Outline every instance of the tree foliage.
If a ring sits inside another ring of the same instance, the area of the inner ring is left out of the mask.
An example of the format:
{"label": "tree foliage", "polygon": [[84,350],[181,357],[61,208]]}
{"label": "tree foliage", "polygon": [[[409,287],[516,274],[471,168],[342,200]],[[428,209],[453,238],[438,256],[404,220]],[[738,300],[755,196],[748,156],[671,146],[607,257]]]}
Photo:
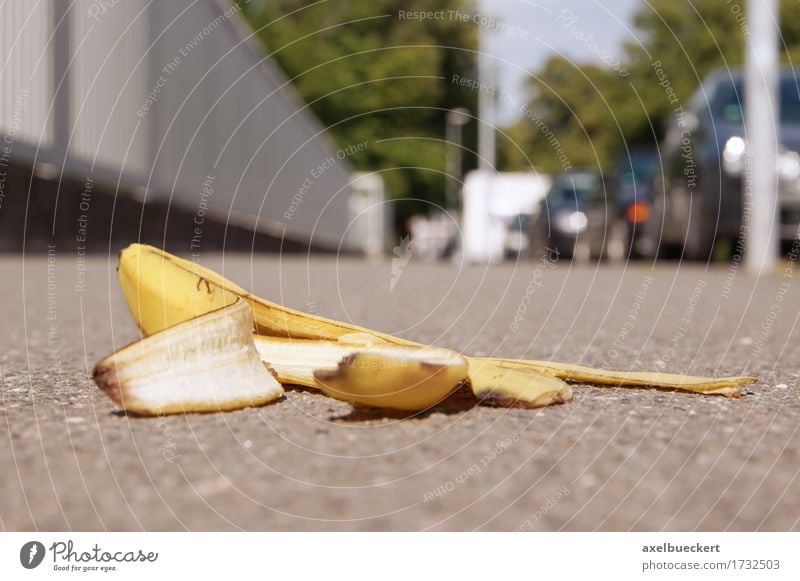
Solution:
{"label": "tree foliage", "polygon": [[[399,11],[450,11],[471,12],[474,8],[469,0],[372,0],[368,2],[353,2],[298,0],[271,0],[263,2],[239,3],[271,55],[289,76],[296,88],[341,147],[367,142],[367,147],[349,159],[358,169],[382,171],[389,190],[396,198],[419,198],[442,204],[445,190],[445,114],[447,109],[464,105],[474,111],[475,94],[451,81],[454,75],[473,76],[477,36],[474,24],[453,18],[434,19],[402,18]],[[409,203],[400,212],[404,213],[429,209],[423,203]],[[468,144],[475,136],[467,133]]]}

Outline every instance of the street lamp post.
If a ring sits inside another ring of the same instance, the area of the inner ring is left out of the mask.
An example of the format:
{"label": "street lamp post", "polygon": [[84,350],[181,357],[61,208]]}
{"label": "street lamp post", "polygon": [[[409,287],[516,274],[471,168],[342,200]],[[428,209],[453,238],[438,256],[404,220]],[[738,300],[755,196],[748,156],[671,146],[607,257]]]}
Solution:
{"label": "street lamp post", "polygon": [[446,192],[446,198],[447,210],[458,210],[458,191],[462,178],[462,159],[463,127],[470,119],[470,110],[460,107],[448,111],[446,117],[446,157],[446,169],[447,173]]}

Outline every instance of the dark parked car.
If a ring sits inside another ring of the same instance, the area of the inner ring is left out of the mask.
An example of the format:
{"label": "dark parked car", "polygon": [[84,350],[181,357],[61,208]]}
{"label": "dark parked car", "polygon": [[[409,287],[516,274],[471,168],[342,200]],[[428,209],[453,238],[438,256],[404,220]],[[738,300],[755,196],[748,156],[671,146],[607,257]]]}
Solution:
{"label": "dark parked car", "polygon": [[[682,251],[685,258],[705,260],[712,256],[715,246],[723,242],[725,248],[734,249],[740,237],[743,206],[743,181],[746,145],[743,123],[744,87],[742,72],[719,71],[709,76],[670,126],[662,150],[664,157],[664,180],[656,175],[655,216],[650,222],[655,238],[659,240],[661,253]],[[783,241],[794,238],[800,219],[800,80],[791,70],[782,70],[779,81],[780,114],[779,119],[780,152],[779,157],[780,235]]]}
{"label": "dark parked car", "polygon": [[613,193],[617,209],[617,220],[615,234],[619,235],[619,240],[614,240],[613,235],[610,244],[620,243],[619,252],[629,257],[638,258],[653,255],[657,247],[658,239],[653,234],[655,230],[647,224],[653,217],[653,184],[656,174],[660,173],[658,148],[634,148],[620,156],[610,188]]}
{"label": "dark parked car", "polygon": [[531,237],[534,242],[534,256],[540,255],[546,247],[558,251],[560,257],[573,257],[579,260],[584,260],[590,257],[600,258],[607,255],[610,230],[609,225],[613,223],[616,212],[614,204],[608,204],[603,181],[599,173],[589,169],[576,169],[555,176],[552,187],[541,204]]}

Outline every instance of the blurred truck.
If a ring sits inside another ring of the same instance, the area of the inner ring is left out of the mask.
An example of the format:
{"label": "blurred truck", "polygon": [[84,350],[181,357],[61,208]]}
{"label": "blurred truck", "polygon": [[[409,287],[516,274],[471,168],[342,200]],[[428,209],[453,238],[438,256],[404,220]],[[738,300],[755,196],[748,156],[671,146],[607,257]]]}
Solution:
{"label": "blurred truck", "polygon": [[461,249],[466,262],[493,263],[501,260],[507,255],[515,256],[528,252],[530,245],[529,232],[518,227],[522,222],[530,223],[538,212],[539,204],[546,194],[551,184],[551,177],[535,172],[495,172],[483,170],[476,170],[467,173],[462,190],[462,238]]}

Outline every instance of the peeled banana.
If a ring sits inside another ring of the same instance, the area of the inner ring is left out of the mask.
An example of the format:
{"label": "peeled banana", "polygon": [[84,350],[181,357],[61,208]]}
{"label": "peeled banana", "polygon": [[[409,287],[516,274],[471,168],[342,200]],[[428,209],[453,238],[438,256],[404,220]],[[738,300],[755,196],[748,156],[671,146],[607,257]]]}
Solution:
{"label": "peeled banana", "polygon": [[121,288],[135,321],[144,335],[160,334],[195,320],[202,326],[211,312],[222,312],[244,303],[252,310],[254,349],[281,383],[314,387],[333,397],[356,403],[409,410],[425,408],[441,400],[466,380],[481,403],[507,407],[537,407],[572,400],[572,389],[568,381],[600,385],[665,387],[700,393],[739,396],[737,387],[755,381],[749,377],[709,378],[660,373],[609,371],[555,362],[465,357],[451,351],[427,347],[401,338],[290,309],[255,296],[210,269],[147,245],[133,244],[120,253],[118,276]]}

